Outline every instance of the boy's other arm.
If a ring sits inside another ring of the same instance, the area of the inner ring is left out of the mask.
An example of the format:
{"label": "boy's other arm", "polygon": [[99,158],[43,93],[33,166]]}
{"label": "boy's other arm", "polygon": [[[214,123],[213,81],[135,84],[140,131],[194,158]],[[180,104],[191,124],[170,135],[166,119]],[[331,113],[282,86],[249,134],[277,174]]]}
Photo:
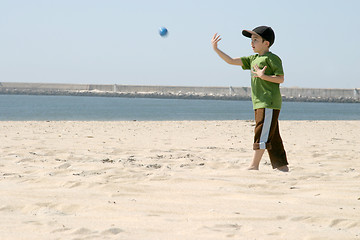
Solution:
{"label": "boy's other arm", "polygon": [[262,75],[264,76],[260,77],[262,79],[266,81],[267,81],[280,84],[284,82],[284,75]]}
{"label": "boy's other arm", "polygon": [[267,67],[266,65],[263,69],[260,69],[256,64],[254,67],[254,70],[252,70],[252,73],[256,75],[254,76],[261,78],[263,80],[279,84],[284,82],[284,75],[265,75],[265,71]]}
{"label": "boy's other arm", "polygon": [[212,41],[212,45],[214,50],[223,60],[229,64],[234,65],[244,66],[243,65],[241,58],[232,58],[220,50],[217,45],[220,40],[221,40],[220,35],[217,35],[217,33],[213,35]]}

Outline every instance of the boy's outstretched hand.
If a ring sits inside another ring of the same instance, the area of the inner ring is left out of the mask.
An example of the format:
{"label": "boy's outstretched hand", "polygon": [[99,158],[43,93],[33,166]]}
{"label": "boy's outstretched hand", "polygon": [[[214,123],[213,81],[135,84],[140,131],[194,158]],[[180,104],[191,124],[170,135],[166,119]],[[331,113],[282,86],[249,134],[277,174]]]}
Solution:
{"label": "boy's outstretched hand", "polygon": [[214,49],[216,49],[219,47],[217,45],[220,40],[221,40],[220,35],[219,36],[216,32],[213,37],[211,43],[212,41],[212,45]]}
{"label": "boy's outstretched hand", "polygon": [[218,43],[221,39],[220,35],[217,34],[219,33],[215,33],[211,41],[214,51],[226,62],[229,64],[234,65],[244,66],[243,65],[241,58],[232,58],[223,52],[219,49],[218,48]]}

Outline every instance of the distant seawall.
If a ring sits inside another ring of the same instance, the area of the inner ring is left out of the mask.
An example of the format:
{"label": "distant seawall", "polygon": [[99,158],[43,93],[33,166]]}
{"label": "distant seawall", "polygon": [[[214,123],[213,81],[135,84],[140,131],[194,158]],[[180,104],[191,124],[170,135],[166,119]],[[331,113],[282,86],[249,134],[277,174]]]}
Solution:
{"label": "distant seawall", "polygon": [[[195,99],[241,100],[250,100],[251,96],[251,89],[248,87],[205,87],[179,86],[153,86],[131,85],[119,85],[115,84],[109,85],[83,84],[61,84],[39,83],[22,83],[0,82],[0,94],[16,94],[39,95],[61,95],[84,96],[128,97],[159,98]],[[281,93],[284,101],[300,101],[323,102],[341,102],[360,103],[360,89],[333,89],[311,88],[281,88]]]}

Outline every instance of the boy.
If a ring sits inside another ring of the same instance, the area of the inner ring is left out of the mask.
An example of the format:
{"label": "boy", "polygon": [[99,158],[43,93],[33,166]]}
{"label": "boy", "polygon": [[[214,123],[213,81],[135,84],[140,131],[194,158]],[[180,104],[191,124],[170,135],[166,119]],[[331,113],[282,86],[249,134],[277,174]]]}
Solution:
{"label": "boy", "polygon": [[251,45],[253,50],[256,54],[248,57],[232,58],[220,50],[217,45],[221,39],[217,32],[212,39],[212,45],[214,50],[223,60],[229,64],[241,66],[245,70],[251,70],[251,84],[253,108],[255,112],[255,120],[256,122],[253,149],[255,150],[253,159],[247,170],[258,170],[260,162],[265,150],[267,148],[271,162],[273,168],[285,172],[289,171],[286,155],[280,135],[279,131],[278,120],[282,102],[279,86],[279,84],[284,82],[284,76],[281,59],[277,56],[269,51],[275,39],[275,34],[271,27],[263,26],[259,26],[252,30],[243,30],[242,33],[245,37],[251,38]]}

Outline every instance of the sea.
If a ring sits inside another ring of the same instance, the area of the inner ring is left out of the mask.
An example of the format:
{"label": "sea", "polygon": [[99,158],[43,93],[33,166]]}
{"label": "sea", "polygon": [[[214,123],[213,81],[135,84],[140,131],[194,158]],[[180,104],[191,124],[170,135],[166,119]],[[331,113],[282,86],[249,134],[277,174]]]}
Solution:
{"label": "sea", "polygon": [[[250,120],[254,119],[254,114],[251,101],[217,100],[181,99],[128,98],[110,97],[66,96],[16,95],[0,95],[0,121],[136,121],[164,121],[203,120]],[[282,108],[279,119],[282,120],[360,120],[360,103],[335,103],[313,102],[283,102]]]}

